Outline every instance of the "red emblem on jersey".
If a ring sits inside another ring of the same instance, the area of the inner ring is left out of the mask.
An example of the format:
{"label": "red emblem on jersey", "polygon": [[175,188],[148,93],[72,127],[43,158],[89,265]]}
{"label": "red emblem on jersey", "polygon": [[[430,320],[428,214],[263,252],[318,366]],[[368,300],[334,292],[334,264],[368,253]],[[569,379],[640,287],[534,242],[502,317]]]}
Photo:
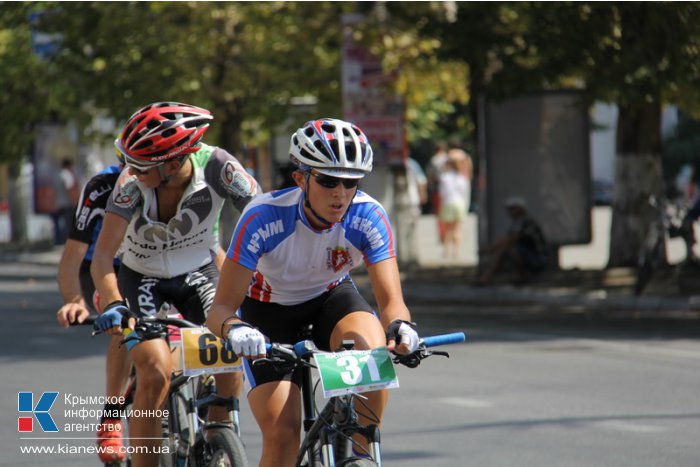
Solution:
{"label": "red emblem on jersey", "polygon": [[347,249],[341,247],[337,247],[328,251],[328,266],[336,272],[340,270],[350,261],[350,257]]}

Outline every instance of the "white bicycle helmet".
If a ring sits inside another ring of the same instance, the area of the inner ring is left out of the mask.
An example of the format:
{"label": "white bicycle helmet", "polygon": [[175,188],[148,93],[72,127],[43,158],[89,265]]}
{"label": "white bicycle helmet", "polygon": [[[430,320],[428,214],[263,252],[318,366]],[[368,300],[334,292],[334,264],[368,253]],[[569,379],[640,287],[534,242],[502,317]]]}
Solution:
{"label": "white bicycle helmet", "polygon": [[373,160],[373,151],[366,136],[362,130],[353,124],[339,119],[325,118],[307,122],[292,135],[290,145],[290,158],[302,171],[307,171],[313,168],[326,175],[342,178],[361,178],[371,172]]}

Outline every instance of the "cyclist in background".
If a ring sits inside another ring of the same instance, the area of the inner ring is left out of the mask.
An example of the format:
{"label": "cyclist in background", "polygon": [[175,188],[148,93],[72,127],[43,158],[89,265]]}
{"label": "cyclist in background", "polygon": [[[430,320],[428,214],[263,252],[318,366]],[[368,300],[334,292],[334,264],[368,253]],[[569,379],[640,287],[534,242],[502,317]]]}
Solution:
{"label": "cyclist in background", "polygon": [[[245,170],[237,159],[222,149],[204,144],[201,140],[213,118],[209,111],[191,105],[169,102],[158,102],[141,108],[128,120],[116,145],[125,156],[127,169],[122,172],[107,206],[103,228],[98,239],[91,270],[104,312],[96,321],[101,330],[111,333],[121,333],[122,317],[138,317],[155,314],[164,302],[172,303],[185,318],[195,323],[203,323],[210,308],[219,274],[216,264],[216,252],[219,248],[217,221],[222,204],[228,197],[239,211],[260,191],[259,185]],[[171,371],[170,351],[164,339],[131,341],[129,346],[138,381],[133,406],[134,411],[154,411],[161,408],[166,399]],[[162,433],[160,416],[133,417],[129,428],[134,445],[147,446],[147,452],[137,451],[132,457],[133,467],[158,464],[158,449]],[[239,373],[217,375],[217,391],[225,397],[239,394],[242,379]],[[111,259],[123,243],[122,264],[117,277],[111,265]],[[212,420],[226,420],[227,414],[224,408],[214,407],[209,410]]]}
{"label": "cyclist in background", "polygon": [[[365,134],[353,124],[338,119],[323,119],[308,122],[291,136],[290,157],[298,169],[292,173],[296,186],[257,197],[247,206],[237,224],[222,271],[221,279],[207,323],[212,332],[228,340],[236,354],[258,360],[266,354],[265,337],[275,342],[292,344],[298,341],[300,332],[309,324],[313,324],[313,340],[321,350],[337,350],[344,339],[353,339],[358,350],[386,346],[403,354],[417,349],[419,338],[410,321],[410,314],[403,300],[392,232],[386,212],[377,201],[357,189],[358,182],[372,170],[373,153]],[[282,374],[263,362],[254,366],[244,361],[247,380],[250,384],[249,403],[263,436],[261,466],[293,465],[300,440],[301,413],[300,372]],[[382,313],[378,317],[356,288],[348,273],[365,261],[376,300]],[[388,397],[387,390],[368,393],[368,406],[373,415],[360,415],[360,422],[366,424],[380,422]],[[240,320],[235,314],[240,305]]]}
{"label": "cyclist in background", "polygon": [[[116,151],[119,164],[111,165],[90,179],[83,188],[68,237],[58,266],[58,285],[64,303],[57,313],[57,319],[60,325],[67,327],[74,323],[81,323],[93,312],[97,312],[95,286],[89,273],[96,241],[102,226],[105,207],[119,175],[124,166],[124,155]],[[119,450],[123,446],[121,418],[111,418],[118,409],[118,405],[105,404],[103,414],[98,432],[98,444],[104,448],[98,454],[102,462],[118,462],[124,460],[125,454]],[[120,397],[129,375],[130,365],[126,350],[120,346],[120,337],[114,335],[109,344],[106,357],[106,397]],[[114,270],[118,271],[120,260],[114,257],[113,264]]]}

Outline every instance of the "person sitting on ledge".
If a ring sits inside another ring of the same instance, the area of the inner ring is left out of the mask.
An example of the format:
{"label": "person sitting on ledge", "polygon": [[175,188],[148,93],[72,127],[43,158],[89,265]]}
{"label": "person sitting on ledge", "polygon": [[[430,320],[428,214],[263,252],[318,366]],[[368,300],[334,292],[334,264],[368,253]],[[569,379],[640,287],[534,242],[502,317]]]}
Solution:
{"label": "person sitting on ledge", "polygon": [[525,200],[519,196],[511,196],[505,201],[505,206],[511,219],[511,223],[505,235],[480,249],[479,254],[492,254],[492,259],[486,271],[477,280],[478,285],[490,285],[494,275],[502,268],[507,259],[511,261],[515,267],[518,275],[516,284],[524,284],[533,276],[545,270],[547,266],[547,244],[542,229],[536,221],[527,215],[527,206]]}

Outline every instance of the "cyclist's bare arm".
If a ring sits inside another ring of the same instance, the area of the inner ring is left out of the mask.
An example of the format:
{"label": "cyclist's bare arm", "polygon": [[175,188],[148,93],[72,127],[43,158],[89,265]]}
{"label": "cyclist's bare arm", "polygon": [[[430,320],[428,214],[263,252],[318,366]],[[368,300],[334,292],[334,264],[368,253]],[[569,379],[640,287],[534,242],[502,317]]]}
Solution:
{"label": "cyclist's bare arm", "polygon": [[102,228],[96,244],[91,267],[91,274],[97,291],[100,297],[100,307],[104,309],[106,305],[123,299],[118,288],[116,275],[113,265],[113,261],[124,238],[128,225],[128,220],[113,213],[108,212],[105,215]]}
{"label": "cyclist's bare arm", "polygon": [[64,305],[59,310],[57,314],[57,319],[60,325],[67,328],[72,322],[82,323],[87,317],[89,313],[85,299],[82,294],[79,277],[81,263],[90,245],[73,239],[67,239],[58,267],[58,282],[59,290],[62,296]]}
{"label": "cyclist's bare arm", "polygon": [[226,320],[234,316],[244,299],[249,285],[252,279],[253,271],[227,258],[224,262],[215,296],[207,318],[206,324],[210,331],[216,335],[225,339],[227,338],[227,329],[221,329],[225,321],[229,324],[238,320]]}
{"label": "cyclist's bare arm", "polygon": [[[403,299],[398,266],[395,258],[390,258],[367,266],[368,273],[376,301],[379,308],[382,325],[386,331],[391,322],[397,319],[407,321],[411,321],[410,313]],[[394,349],[392,345],[393,341],[389,343],[389,350],[395,350],[400,353],[408,353],[408,348],[402,348],[403,344]]]}
{"label": "cyclist's bare arm", "polygon": [[218,246],[216,254],[214,260],[218,271],[221,272],[224,262],[226,258],[226,255],[224,251],[221,247],[222,246]]}

